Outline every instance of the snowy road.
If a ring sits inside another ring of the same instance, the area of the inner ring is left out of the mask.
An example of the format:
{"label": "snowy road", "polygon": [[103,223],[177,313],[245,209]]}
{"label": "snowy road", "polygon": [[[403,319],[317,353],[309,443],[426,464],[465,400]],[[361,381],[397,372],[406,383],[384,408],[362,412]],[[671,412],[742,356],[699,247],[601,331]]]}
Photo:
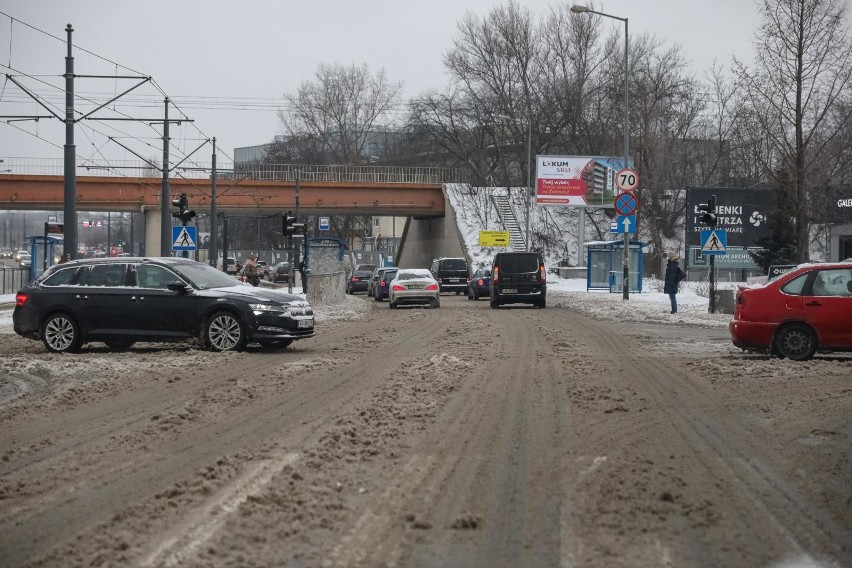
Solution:
{"label": "snowy road", "polygon": [[0,359],[0,565],[267,566],[846,566],[852,564],[852,357],[838,356],[797,363],[742,353],[728,342],[725,315],[706,315],[706,301],[684,295],[678,316],[667,314],[658,294],[630,300],[554,288],[546,311],[517,307],[492,310],[487,304],[445,294],[440,310],[393,309],[360,295],[318,316],[318,336],[278,353],[213,354],[180,345],[153,345],[115,354],[95,343],[76,355],[50,356],[40,344],[3,332]]}

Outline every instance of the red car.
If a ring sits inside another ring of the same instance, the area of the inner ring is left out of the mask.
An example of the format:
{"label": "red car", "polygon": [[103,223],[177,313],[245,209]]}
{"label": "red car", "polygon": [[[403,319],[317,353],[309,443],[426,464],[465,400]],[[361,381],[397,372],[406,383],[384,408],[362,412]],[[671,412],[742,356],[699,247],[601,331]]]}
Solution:
{"label": "red car", "polygon": [[838,263],[804,264],[762,286],[750,287],[740,286],[736,296],[734,317],[729,326],[732,342],[739,348],[767,351],[780,357],[798,361],[809,359],[818,351],[852,351],[852,261]]}

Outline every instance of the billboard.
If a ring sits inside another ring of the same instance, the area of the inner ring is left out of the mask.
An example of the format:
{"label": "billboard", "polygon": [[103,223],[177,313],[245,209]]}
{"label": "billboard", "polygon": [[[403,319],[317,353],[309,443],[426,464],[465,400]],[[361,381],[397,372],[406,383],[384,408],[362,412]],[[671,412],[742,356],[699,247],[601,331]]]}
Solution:
{"label": "billboard", "polygon": [[[822,196],[822,200],[825,204],[826,218],[827,222],[837,224],[852,223],[852,185],[844,185],[842,186],[831,186],[825,189]],[[813,202],[818,203],[817,198]]]}
{"label": "billboard", "polygon": [[[552,205],[586,207],[599,207],[612,208],[615,196],[619,193],[615,185],[615,174],[624,167],[624,157],[588,156],[546,156],[537,156],[536,181],[536,201],[538,205]],[[633,167],[632,158],[626,167]]]}
{"label": "billboard", "polygon": [[686,188],[686,231],[685,240],[687,245],[701,247],[700,232],[708,227],[701,222],[699,206],[707,203],[712,196],[716,195],[716,205],[717,223],[715,228],[727,231],[727,247],[754,247],[757,239],[769,234],[767,223],[768,214],[775,209],[775,192],[769,189],[725,188]]}

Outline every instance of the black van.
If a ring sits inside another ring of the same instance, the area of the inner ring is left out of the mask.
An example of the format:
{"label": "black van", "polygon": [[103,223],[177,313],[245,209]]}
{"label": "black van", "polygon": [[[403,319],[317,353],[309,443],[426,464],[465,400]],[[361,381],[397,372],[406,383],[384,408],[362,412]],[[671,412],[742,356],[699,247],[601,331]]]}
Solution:
{"label": "black van", "polygon": [[470,275],[468,263],[465,258],[441,258],[433,260],[430,271],[435,279],[439,284],[439,292],[454,291],[457,295],[467,291],[467,282]]}
{"label": "black van", "polygon": [[497,308],[501,305],[515,303],[530,303],[539,308],[546,308],[546,273],[543,258],[538,252],[502,252],[495,255],[492,266],[492,275],[490,289],[490,302],[491,308]]}

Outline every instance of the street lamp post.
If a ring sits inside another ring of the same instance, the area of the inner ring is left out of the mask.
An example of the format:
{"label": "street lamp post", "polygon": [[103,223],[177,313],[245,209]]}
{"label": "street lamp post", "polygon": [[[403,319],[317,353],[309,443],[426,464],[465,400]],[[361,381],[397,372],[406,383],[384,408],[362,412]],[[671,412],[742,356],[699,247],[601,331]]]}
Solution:
{"label": "street lamp post", "polygon": [[[625,28],[624,69],[624,115],[623,136],[624,158],[624,168],[629,168],[629,72],[628,57],[629,49],[628,26],[628,18],[624,18],[593,10],[585,6],[575,5],[569,9],[574,13],[590,13],[622,21],[624,22]],[[623,300],[629,300],[629,233],[624,232],[623,255]]]}

